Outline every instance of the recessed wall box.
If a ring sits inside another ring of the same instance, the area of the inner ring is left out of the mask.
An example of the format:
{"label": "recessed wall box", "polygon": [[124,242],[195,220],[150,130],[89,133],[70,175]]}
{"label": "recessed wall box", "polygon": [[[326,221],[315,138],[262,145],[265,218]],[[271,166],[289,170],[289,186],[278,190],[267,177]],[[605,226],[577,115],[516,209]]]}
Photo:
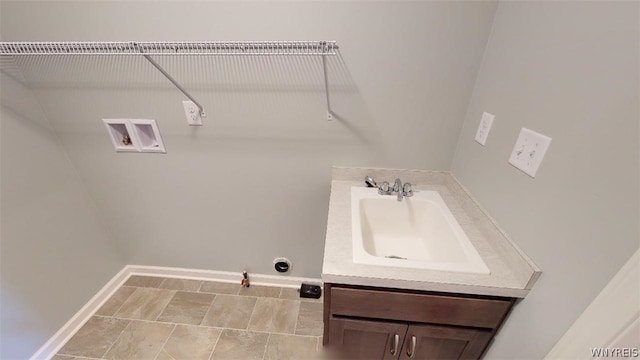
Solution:
{"label": "recessed wall box", "polygon": [[110,136],[114,149],[118,152],[147,152],[166,153],[166,151],[161,136],[155,120],[145,119],[102,119]]}
{"label": "recessed wall box", "polygon": [[160,134],[155,120],[135,119],[131,121],[135,130],[134,132],[138,138],[139,147],[141,152],[155,152],[166,153],[161,136]]}
{"label": "recessed wall box", "polygon": [[115,151],[120,152],[139,152],[138,148],[135,146],[133,138],[133,130],[128,119],[103,119],[103,121],[112,141]]}

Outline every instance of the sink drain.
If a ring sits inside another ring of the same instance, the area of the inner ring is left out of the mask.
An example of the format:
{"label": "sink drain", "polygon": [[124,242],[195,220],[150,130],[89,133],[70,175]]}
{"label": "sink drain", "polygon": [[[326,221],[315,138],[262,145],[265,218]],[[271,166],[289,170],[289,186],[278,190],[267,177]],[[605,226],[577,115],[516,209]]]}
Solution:
{"label": "sink drain", "polygon": [[389,256],[385,256],[385,258],[398,259],[407,260],[407,258],[394,255],[387,255]]}

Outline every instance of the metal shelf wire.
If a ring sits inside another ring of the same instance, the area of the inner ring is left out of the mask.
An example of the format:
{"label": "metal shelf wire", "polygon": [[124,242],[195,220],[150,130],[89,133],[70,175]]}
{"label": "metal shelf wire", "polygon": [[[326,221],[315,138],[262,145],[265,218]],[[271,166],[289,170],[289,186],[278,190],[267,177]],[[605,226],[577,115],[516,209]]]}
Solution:
{"label": "metal shelf wire", "polygon": [[338,46],[336,41],[204,41],[200,42],[188,41],[173,42],[169,41],[155,42],[130,42],[0,42],[0,55],[135,55],[143,53],[147,55],[231,55],[235,56],[242,55],[248,56],[255,55],[260,56],[283,55],[337,55]]}
{"label": "metal shelf wire", "polygon": [[154,60],[151,56],[186,55],[243,56],[322,56],[327,110],[327,120],[333,120],[333,114],[330,105],[326,60],[326,56],[334,56],[338,54],[338,46],[336,41],[183,41],[141,42],[129,41],[127,42],[0,42],[0,56],[55,55],[126,55],[143,56],[155,67],[187,97],[197,106],[202,117],[206,116],[203,106],[196,99]]}

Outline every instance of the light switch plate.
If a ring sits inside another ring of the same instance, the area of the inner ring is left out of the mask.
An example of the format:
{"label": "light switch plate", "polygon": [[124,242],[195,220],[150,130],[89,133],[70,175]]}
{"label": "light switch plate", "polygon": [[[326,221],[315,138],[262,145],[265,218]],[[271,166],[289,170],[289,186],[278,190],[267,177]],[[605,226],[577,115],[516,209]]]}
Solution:
{"label": "light switch plate", "polygon": [[488,134],[491,128],[493,121],[495,117],[494,115],[486,112],[484,112],[481,119],[475,138],[477,142],[484,146],[486,142]]}
{"label": "light switch plate", "polygon": [[544,135],[531,130],[530,129],[522,128],[509,159],[509,163],[524,172],[534,178],[552,139]]}

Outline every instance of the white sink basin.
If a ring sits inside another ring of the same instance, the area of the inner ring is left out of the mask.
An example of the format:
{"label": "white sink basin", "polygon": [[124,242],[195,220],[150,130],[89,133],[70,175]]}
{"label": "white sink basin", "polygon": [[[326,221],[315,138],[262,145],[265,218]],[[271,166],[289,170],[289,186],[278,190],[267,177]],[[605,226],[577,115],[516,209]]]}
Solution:
{"label": "white sink basin", "polygon": [[399,202],[396,196],[379,195],[376,188],[351,187],[353,251],[353,262],[359,264],[363,264],[482,274],[489,274],[490,271],[440,196],[436,191],[414,191],[414,195]]}

